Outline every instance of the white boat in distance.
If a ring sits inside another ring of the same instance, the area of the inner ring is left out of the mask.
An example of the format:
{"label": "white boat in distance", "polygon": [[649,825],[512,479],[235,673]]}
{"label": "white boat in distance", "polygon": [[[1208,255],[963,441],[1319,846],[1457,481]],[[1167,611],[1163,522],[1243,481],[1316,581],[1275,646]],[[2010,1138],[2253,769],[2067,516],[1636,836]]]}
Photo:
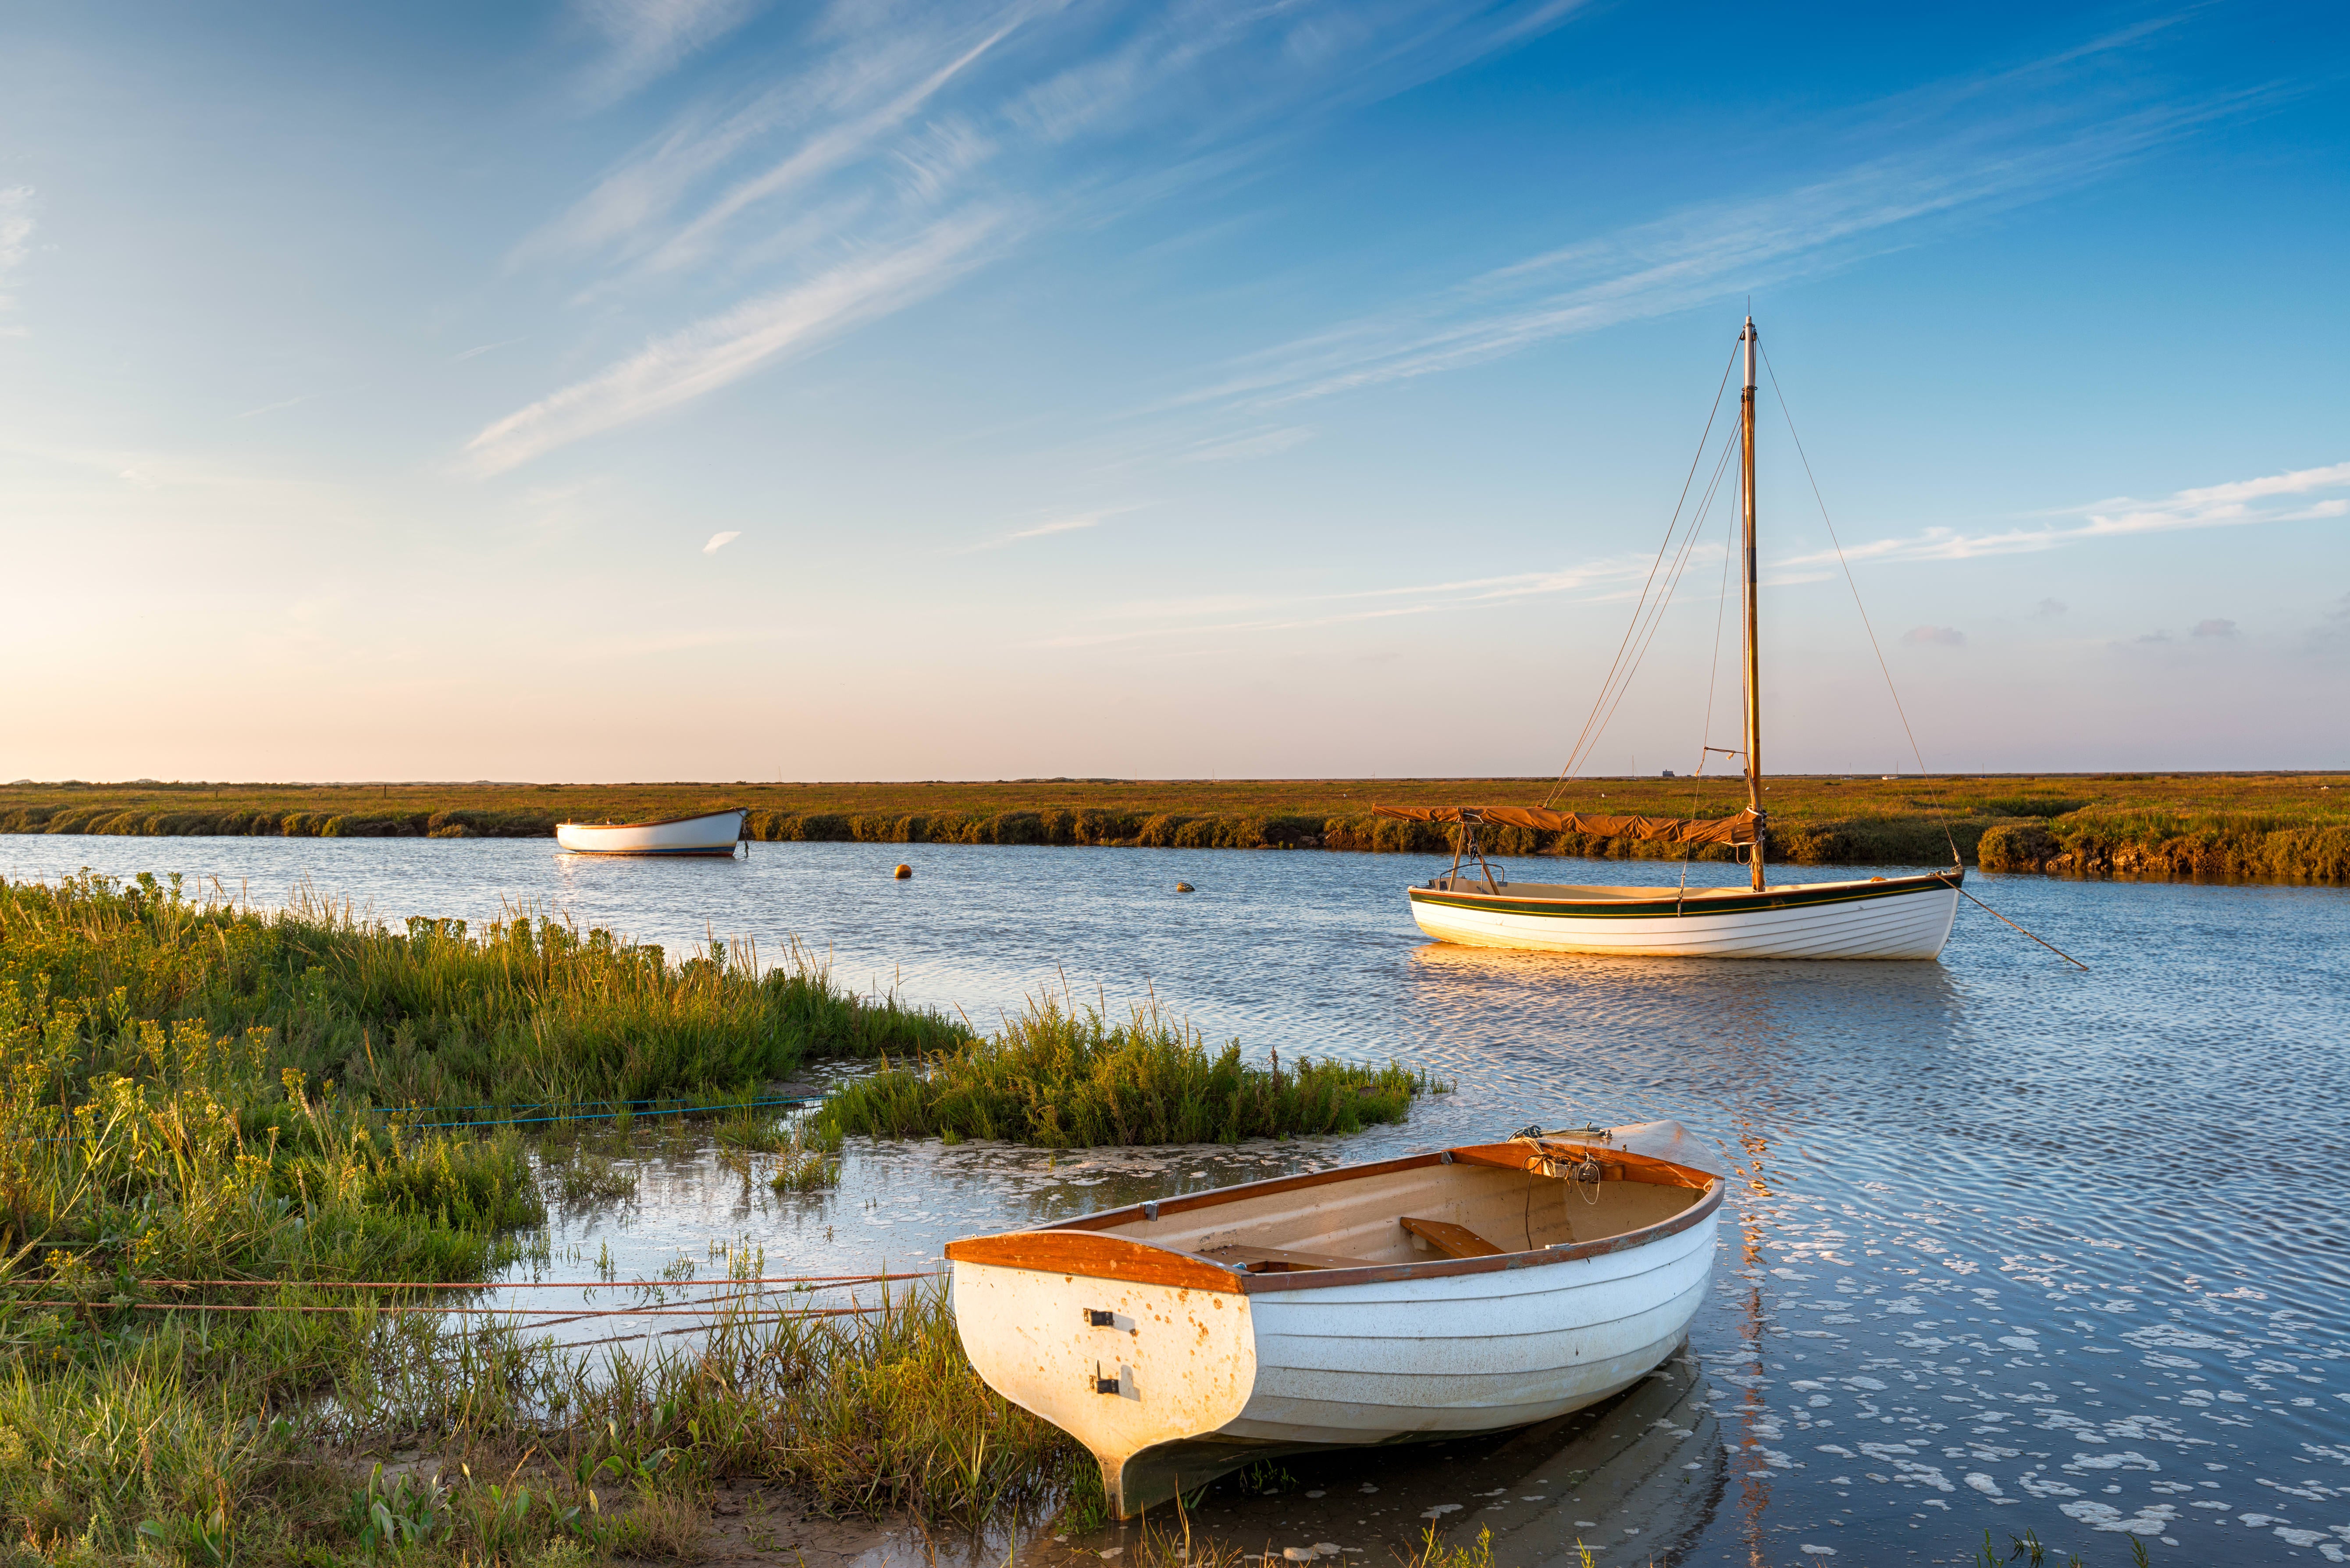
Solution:
{"label": "white boat in distance", "polygon": [[965,1353],[992,1388],[1076,1437],[1097,1456],[1112,1511],[1122,1519],[1254,1461],[1297,1451],[1447,1438],[1540,1423],[1597,1403],[1638,1382],[1678,1347],[1709,1286],[1724,1187],[1676,1122],[1573,1130],[1231,1187],[949,1244],[953,1306]]}
{"label": "white boat in distance", "polygon": [[749,812],[740,807],[690,816],[621,824],[560,824],[556,831],[559,847],[572,853],[611,856],[733,857]]}
{"label": "white boat in distance", "polygon": [[1952,928],[1961,870],[1914,876],[1779,885],[1763,889],[1644,888],[1524,883],[1462,875],[1441,876],[1407,892],[1417,924],[1432,938],[1466,945],[1652,957],[1930,960],[1938,956]]}
{"label": "white boat in distance", "polygon": [[[1534,807],[1373,807],[1383,816],[1459,825],[1451,871],[1407,892],[1419,929],[1440,940],[1480,946],[1646,957],[1926,960],[1938,958],[1954,922],[1965,870],[1957,861],[1947,870],[1899,877],[1765,886],[1768,817],[1763,804],[1755,494],[1756,329],[1749,316],[1739,337],[1745,367],[1738,441],[1744,656],[1744,745],[1738,752],[1705,744],[1700,758],[1720,750],[1742,758],[1748,805],[1736,815],[1713,819],[1585,814]],[[1751,888],[1712,889],[1679,888],[1509,883],[1492,868],[1479,845],[1478,828],[1488,826],[1679,844],[1688,854],[1712,843],[1744,847]],[[1645,587],[1624,647],[1645,649],[1699,533],[1702,504],[1654,607]],[[1576,747],[1586,756],[1628,686],[1630,672],[1620,649]],[[1462,875],[1464,855],[1481,874]]]}

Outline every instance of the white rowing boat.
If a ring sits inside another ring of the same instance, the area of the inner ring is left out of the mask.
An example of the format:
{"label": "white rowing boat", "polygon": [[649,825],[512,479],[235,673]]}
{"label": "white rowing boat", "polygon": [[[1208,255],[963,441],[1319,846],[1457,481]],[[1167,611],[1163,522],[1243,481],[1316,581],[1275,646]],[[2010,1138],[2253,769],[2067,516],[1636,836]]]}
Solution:
{"label": "white rowing boat", "polygon": [[1443,1438],[1523,1427],[1588,1407],[1638,1382],[1679,1345],[1709,1283],[1724,1182],[1703,1167],[1677,1123],[1542,1135],[1212,1190],[948,1245],[955,1313],[965,1352],[991,1387],[1082,1440],[1099,1460],[1107,1498],[1121,1519],[1254,1460],[1295,1451]]}
{"label": "white rowing boat", "polygon": [[[1686,818],[1555,811],[1548,806],[1373,807],[1380,815],[1456,826],[1452,869],[1407,894],[1416,923],[1432,938],[1481,946],[1646,957],[1929,960],[1938,957],[1954,923],[1964,875],[1953,841],[1951,867],[1925,875],[1769,887],[1764,877],[1769,828],[1763,800],[1755,485],[1756,332],[1750,316],[1739,336],[1745,369],[1738,440],[1744,655],[1743,747],[1700,746],[1699,773],[1716,751],[1742,758],[1747,800],[1743,812],[1711,820]],[[1481,826],[1677,844],[1686,856],[1712,844],[1742,848],[1751,870],[1751,888],[1732,889],[1507,883],[1490,865],[1478,842]],[[1713,491],[1709,488],[1654,605],[1645,587],[1624,647],[1645,650],[1694,545]],[[1566,772],[1603,732],[1639,661],[1618,651]],[[1659,566],[1675,542],[1669,529]],[[1464,856],[1481,874],[1463,875]]]}
{"label": "white rowing boat", "polygon": [[733,857],[749,813],[743,808],[731,809],[683,817],[629,823],[560,824],[556,830],[560,848],[577,854],[624,856],[681,856]]}

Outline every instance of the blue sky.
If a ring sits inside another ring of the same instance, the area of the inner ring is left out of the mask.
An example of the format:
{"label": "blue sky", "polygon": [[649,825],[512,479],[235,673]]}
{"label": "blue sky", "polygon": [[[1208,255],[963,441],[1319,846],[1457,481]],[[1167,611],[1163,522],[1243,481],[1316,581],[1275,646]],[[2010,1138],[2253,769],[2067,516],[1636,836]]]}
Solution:
{"label": "blue sky", "polygon": [[[546,7],[72,6],[12,14],[0,47],[0,548],[11,565],[1,777],[589,779],[1420,774],[1555,771],[1582,729],[1675,503],[1749,299],[1929,766],[1993,770],[2350,764],[2349,15],[2328,5],[1848,8],[1394,0],[925,5],[588,0]],[[1762,448],[1767,763],[1787,771],[1889,770],[1908,750],[1778,404],[1765,395]],[[1631,689],[1583,765],[1603,774],[1693,765],[1705,725],[1727,505],[1717,504]],[[1723,662],[1711,737],[1735,744],[1735,679]]]}

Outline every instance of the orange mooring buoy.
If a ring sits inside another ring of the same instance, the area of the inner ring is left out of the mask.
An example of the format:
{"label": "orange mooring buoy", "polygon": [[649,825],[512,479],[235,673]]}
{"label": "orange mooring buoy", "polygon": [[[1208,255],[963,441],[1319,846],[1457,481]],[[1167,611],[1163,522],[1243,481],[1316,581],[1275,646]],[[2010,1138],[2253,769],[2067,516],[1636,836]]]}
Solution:
{"label": "orange mooring buoy", "polygon": [[894,879],[910,879],[913,874],[910,864],[900,863],[895,868],[893,875]]}
{"label": "orange mooring buoy", "polygon": [[1175,886],[1175,890],[1180,893],[1189,893],[1195,890],[1193,887],[1187,882],[1179,881]]}

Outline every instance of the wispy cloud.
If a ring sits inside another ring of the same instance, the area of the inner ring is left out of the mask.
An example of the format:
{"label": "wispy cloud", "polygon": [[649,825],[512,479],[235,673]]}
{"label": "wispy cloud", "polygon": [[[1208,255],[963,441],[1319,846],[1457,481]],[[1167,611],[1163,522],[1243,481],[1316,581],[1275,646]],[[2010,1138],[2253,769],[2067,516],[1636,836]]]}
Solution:
{"label": "wispy cloud", "polygon": [[[776,286],[776,271],[836,277],[842,256],[889,253],[955,205],[1024,212],[1021,235],[1102,223],[1108,214],[1234,171],[1334,106],[1404,88],[1559,24],[1580,0],[1494,0],[1465,8],[1449,0],[1174,0],[1105,11],[1055,0],[1003,0],[974,8],[912,7],[875,0],[834,0],[776,53],[785,67],[747,96],[699,102],[611,167],[581,199],[516,245],[510,267],[583,267],[575,300],[691,288],[703,299],[766,273],[761,296],[657,343],[644,357],[525,409],[475,439],[472,461],[485,472],[510,465],[577,436],[538,433],[602,428],[733,379],[670,376],[664,363],[682,353],[700,359],[702,337],[751,337],[732,318],[764,316],[816,286]],[[749,16],[753,0],[587,0],[583,16],[608,39],[612,83],[644,80]],[[918,296],[902,291],[855,314],[862,321]],[[1198,460],[1253,455],[1242,440]],[[991,180],[997,190],[1035,192],[1019,200],[978,190]],[[650,377],[668,389],[656,400],[638,389]]]}
{"label": "wispy cloud", "polygon": [[2233,619],[2219,618],[2209,618],[2195,624],[2190,635],[2199,638],[2231,639],[2238,636],[2239,630],[2237,623]]}
{"label": "wispy cloud", "polygon": [[36,224],[32,213],[35,193],[34,187],[20,185],[0,189],[0,312],[13,309],[16,302],[8,289],[10,275],[25,260],[30,252],[30,239]]}
{"label": "wispy cloud", "polygon": [[297,406],[309,400],[310,394],[304,394],[244,410],[233,417],[238,420],[244,420]]}
{"label": "wispy cloud", "polygon": [[706,254],[723,228],[766,202],[802,190],[863,160],[893,158],[903,151],[889,140],[902,130],[913,142],[936,134],[916,115],[1006,36],[1023,14],[1012,10],[958,24],[884,16],[862,31],[837,16],[832,48],[811,50],[813,61],[731,109],[699,105],[608,171],[578,202],[520,243],[510,261],[516,267],[611,251],[634,268],[671,271]]}
{"label": "wispy cloud", "polygon": [[[2073,524],[2015,527],[1978,534],[1936,527],[1908,537],[1881,539],[1851,546],[1842,553],[1847,560],[1922,561],[1963,559],[2044,551],[2087,540],[2180,531],[2350,516],[2350,496],[2307,500],[2329,491],[2350,490],[2350,462],[2182,491],[2160,502],[2117,498],[2064,509],[2047,515],[2085,519]],[[1833,564],[1838,556],[1832,551],[1788,558],[1778,564],[1792,566]]]}
{"label": "wispy cloud", "polygon": [[[1097,618],[1127,623],[1114,630],[1076,630],[1040,640],[1034,646],[1052,648],[1087,647],[1150,639],[1308,629],[1352,622],[1425,615],[1462,608],[1482,607],[1538,596],[1584,591],[1596,600],[1616,598],[1636,587],[1648,567],[1648,559],[1617,556],[1573,567],[1324,594],[1213,597],[1124,602],[1101,612]],[[1699,546],[1692,560],[1719,554],[1719,547]]]}
{"label": "wispy cloud", "polygon": [[705,555],[712,555],[729,544],[741,537],[741,531],[722,531],[714,534],[704,545],[702,552]]}
{"label": "wispy cloud", "polygon": [[1903,634],[1901,640],[1907,644],[1917,646],[1964,647],[1967,639],[1962,630],[1955,628],[1928,625],[1915,628]]}
{"label": "wispy cloud", "polygon": [[513,346],[525,340],[520,337],[482,344],[452,356],[451,362],[463,362],[502,348]]}
{"label": "wispy cloud", "polygon": [[658,340],[640,352],[489,425],[467,444],[468,462],[478,475],[500,472],[577,440],[626,425],[734,381],[779,358],[806,350],[850,326],[893,310],[940,287],[975,260],[982,244],[1003,225],[1000,214],[974,210],[939,223],[894,249],[845,262],[802,285],[750,301]]}
{"label": "wispy cloud", "polygon": [[[869,152],[884,135],[899,128],[947,85],[1003,39],[1013,29],[1007,23],[871,111],[821,130],[776,162],[731,185],[648,256],[644,266],[652,271],[671,271],[704,258],[727,226],[752,208],[800,189]],[[976,138],[965,145],[976,151]]]}
{"label": "wispy cloud", "polygon": [[1840,134],[1824,130],[1814,140],[1858,155],[1762,193],[1706,202],[1496,266],[1445,287],[1231,362],[1222,376],[1160,407],[1207,404],[1258,410],[1480,364],[1545,342],[1661,316],[1849,266],[1948,227],[2073,191],[2200,127],[2254,109],[2276,96],[2264,90],[2176,101],[2134,100],[2069,79],[2104,57],[2129,49],[2159,27],[2123,29],[2054,56],[1883,101]]}
{"label": "wispy cloud", "polygon": [[1107,519],[1137,510],[1136,505],[1097,510],[1061,517],[993,537],[952,552],[956,554],[972,554],[998,549],[1033,539],[1094,528]]}
{"label": "wispy cloud", "polygon": [[1264,431],[1254,434],[1201,442],[1182,453],[1179,461],[1189,462],[1216,462],[1273,456],[1293,449],[1313,439],[1315,431],[1307,427],[1286,427]]}
{"label": "wispy cloud", "polygon": [[581,82],[584,97],[598,104],[617,99],[666,73],[694,54],[739,27],[763,8],[764,0],[578,0],[576,14],[603,46],[603,52]]}

